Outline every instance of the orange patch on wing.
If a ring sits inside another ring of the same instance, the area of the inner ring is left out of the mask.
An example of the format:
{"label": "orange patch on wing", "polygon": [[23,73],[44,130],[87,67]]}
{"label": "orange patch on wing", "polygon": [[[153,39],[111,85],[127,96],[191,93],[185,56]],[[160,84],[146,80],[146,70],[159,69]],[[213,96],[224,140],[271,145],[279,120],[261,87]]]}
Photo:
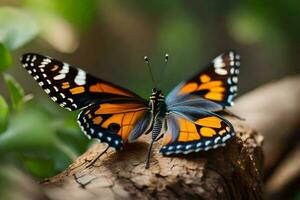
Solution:
{"label": "orange patch on wing", "polygon": [[204,97],[208,99],[219,101],[222,101],[223,99],[223,94],[222,93],[212,92],[208,92]]}
{"label": "orange patch on wing", "polygon": [[128,140],[128,137],[132,130],[133,130],[134,126],[143,114],[145,112],[141,112],[131,112],[116,114],[113,115],[105,121],[102,125],[103,128],[108,128],[110,124],[111,124],[115,123],[120,125],[120,129],[117,134],[121,137],[124,142]]}
{"label": "orange patch on wing", "polygon": [[198,139],[200,139],[200,137],[197,131],[193,131],[195,132],[190,132],[189,134],[188,141],[200,140]]}
{"label": "orange patch on wing", "polygon": [[178,141],[184,142],[198,140],[200,139],[200,136],[197,131],[195,124],[183,118],[179,118],[178,121],[178,122],[180,129]]}
{"label": "orange patch on wing", "polygon": [[188,133],[186,132],[180,131],[178,141],[183,142],[189,141],[188,140]]}
{"label": "orange patch on wing", "polygon": [[60,67],[58,65],[54,65],[52,69],[51,70],[51,71],[55,71]]}
{"label": "orange patch on wing", "polygon": [[200,80],[202,83],[206,83],[210,81],[211,79],[208,75],[204,74],[200,76]]}
{"label": "orange patch on wing", "polygon": [[132,130],[133,130],[134,126],[144,113],[144,112],[139,111],[141,112],[133,112],[125,113],[123,124],[122,128],[120,133],[117,133],[122,137],[123,141],[127,141],[128,137]]}
{"label": "orange patch on wing", "polygon": [[70,89],[70,92],[73,94],[79,94],[84,92],[85,90],[85,88],[81,86],[79,87],[77,87]]}
{"label": "orange patch on wing", "polygon": [[69,88],[70,87],[69,82],[63,82],[62,84],[62,88],[65,89]]}
{"label": "orange patch on wing", "polygon": [[200,130],[201,135],[207,137],[211,137],[215,135],[216,133],[214,129],[205,127],[202,127]]}
{"label": "orange patch on wing", "polygon": [[89,89],[91,93],[92,92],[102,93],[108,93],[121,95],[126,96],[132,96],[132,95],[125,91],[121,89],[119,89],[115,87],[108,84],[102,83],[98,83],[94,85],[91,85]]}
{"label": "orange patch on wing", "polygon": [[93,121],[94,124],[99,125],[103,119],[101,116],[98,116],[94,118]]}
{"label": "orange patch on wing", "polygon": [[128,113],[124,116],[123,123],[125,125],[130,125],[135,114],[134,112],[130,112]]}
{"label": "orange patch on wing", "polygon": [[211,88],[210,91],[213,92],[224,92],[225,90],[225,88],[223,87],[213,87],[215,88]]}
{"label": "orange patch on wing", "polygon": [[189,83],[185,85],[180,89],[179,94],[184,94],[193,92],[197,90],[198,86],[198,84],[196,83]]}
{"label": "orange patch on wing", "polygon": [[92,92],[99,92],[99,93],[103,92],[102,87],[101,89],[101,85],[102,84],[98,83],[94,85],[92,85],[90,86],[89,91]]}
{"label": "orange patch on wing", "polygon": [[220,118],[213,116],[211,117],[207,117],[199,119],[195,122],[196,124],[207,127],[216,128],[221,128],[221,124],[222,120]]}
{"label": "orange patch on wing", "polygon": [[96,110],[95,114],[108,114],[119,113],[123,113],[129,111],[139,110],[142,109],[146,109],[146,106],[145,108],[143,107],[139,104],[130,103],[126,104],[120,104],[104,103],[105,104],[101,104],[99,109]]}
{"label": "orange patch on wing", "polygon": [[216,87],[222,86],[222,81],[210,81],[210,82],[202,84],[201,83],[198,89],[199,90],[206,89],[210,89]]}
{"label": "orange patch on wing", "polygon": [[104,123],[102,125],[103,128],[108,128],[110,124],[115,123],[121,125],[122,119],[124,114],[115,114],[111,116],[111,117],[104,121]]}

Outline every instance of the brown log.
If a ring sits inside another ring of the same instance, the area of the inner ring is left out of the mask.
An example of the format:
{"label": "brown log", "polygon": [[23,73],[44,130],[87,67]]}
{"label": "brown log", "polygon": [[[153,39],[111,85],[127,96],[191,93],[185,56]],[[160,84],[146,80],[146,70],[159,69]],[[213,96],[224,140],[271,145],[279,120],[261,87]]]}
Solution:
{"label": "brown log", "polygon": [[241,124],[239,120],[229,117],[228,118],[233,124],[237,132],[237,136],[228,142],[227,146],[205,152],[194,153],[186,155],[164,157],[157,152],[159,149],[159,142],[154,145],[154,151],[152,155],[149,169],[145,169],[145,161],[149,138],[145,136],[135,143],[128,144],[122,152],[115,152],[111,149],[106,153],[93,165],[87,168],[86,167],[89,163],[93,159],[107,147],[103,144],[98,144],[94,146],[81,156],[66,170],[62,173],[44,182],[43,186],[46,193],[51,199],[124,199],[233,199],[262,199],[262,180],[263,158],[261,145],[263,138],[253,130]]}
{"label": "brown log", "polygon": [[300,137],[299,133],[300,127],[300,108],[299,104],[300,94],[300,75],[283,78],[284,79],[266,84],[250,92],[238,99],[233,111],[247,119],[246,123],[260,132],[264,137],[264,142],[263,149],[265,157],[264,175],[265,187],[265,195],[266,199],[276,200],[293,198],[299,191],[300,183],[300,167],[299,163],[300,149]]}
{"label": "brown log", "polygon": [[265,170],[266,178],[272,175],[273,171],[293,148],[298,142],[300,138],[299,132],[300,124],[300,76],[296,76],[292,77],[288,77],[278,81],[266,84],[238,98],[235,105],[232,110],[236,113],[246,118],[245,123],[251,127],[259,131],[264,136],[265,140],[263,148],[265,155]]}

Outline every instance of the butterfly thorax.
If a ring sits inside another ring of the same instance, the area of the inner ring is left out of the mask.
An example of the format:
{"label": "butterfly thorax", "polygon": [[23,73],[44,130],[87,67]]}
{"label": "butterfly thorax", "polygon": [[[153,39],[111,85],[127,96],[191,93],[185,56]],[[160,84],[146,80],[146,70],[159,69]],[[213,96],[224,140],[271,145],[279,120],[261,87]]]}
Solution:
{"label": "butterfly thorax", "polygon": [[149,106],[151,111],[151,113],[152,111],[155,116],[160,110],[164,109],[164,107],[166,107],[165,103],[165,99],[164,95],[161,90],[156,90],[158,89],[154,88],[153,87],[151,95],[149,99]]}

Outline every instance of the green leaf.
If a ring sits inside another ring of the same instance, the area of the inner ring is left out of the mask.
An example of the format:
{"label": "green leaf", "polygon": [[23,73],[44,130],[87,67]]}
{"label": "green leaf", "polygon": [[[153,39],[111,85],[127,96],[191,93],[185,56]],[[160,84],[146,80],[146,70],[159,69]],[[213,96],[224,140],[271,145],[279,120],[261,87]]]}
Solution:
{"label": "green leaf", "polygon": [[34,38],[38,33],[38,28],[35,22],[30,16],[18,9],[10,7],[1,7],[0,10],[0,42],[2,42],[9,50],[13,50],[18,48],[22,46],[26,43]]}
{"label": "green leaf", "polygon": [[10,54],[7,48],[1,43],[0,44],[0,72],[2,72],[10,67],[12,63],[12,59]]}
{"label": "green leaf", "polygon": [[4,78],[5,82],[10,94],[10,96],[12,103],[13,107],[15,110],[19,110],[23,107],[24,99],[24,91],[22,87],[19,84],[12,76],[8,74],[4,74]]}
{"label": "green leaf", "polygon": [[6,130],[8,119],[9,109],[7,104],[4,98],[0,95],[0,133],[1,133]]}
{"label": "green leaf", "polygon": [[44,1],[36,0],[23,0],[23,5],[29,8],[34,11],[43,13],[47,13],[51,15],[58,16],[62,17],[69,22],[76,28],[79,30],[86,30],[91,24],[96,15],[97,9],[99,6],[99,1],[95,0],[84,0],[86,1],[78,0],[63,0],[65,1],[57,0],[42,0]]}
{"label": "green leaf", "polygon": [[31,157],[24,159],[23,158],[23,163],[27,169],[29,171],[36,177],[48,177],[52,175],[53,175],[54,167],[54,161],[52,160],[38,157],[34,157],[30,158]]}
{"label": "green leaf", "polygon": [[4,133],[0,135],[0,152],[20,152],[24,153],[31,150],[36,153],[39,153],[39,149],[46,149],[50,147],[53,147],[57,137],[54,129],[49,122],[51,122],[51,118],[47,114],[40,110],[36,110],[31,108],[26,108],[21,112],[13,113],[10,118],[10,122],[9,125]]}

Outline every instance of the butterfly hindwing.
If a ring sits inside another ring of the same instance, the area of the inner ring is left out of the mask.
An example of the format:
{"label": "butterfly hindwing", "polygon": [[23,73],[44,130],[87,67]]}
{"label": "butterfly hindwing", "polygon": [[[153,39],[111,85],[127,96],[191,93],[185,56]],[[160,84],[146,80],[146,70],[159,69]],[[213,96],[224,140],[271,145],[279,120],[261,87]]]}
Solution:
{"label": "butterfly hindwing", "polygon": [[24,67],[33,77],[43,89],[51,98],[54,101],[60,105],[60,106],[70,110],[75,110],[80,109],[97,102],[114,100],[115,99],[129,99],[132,101],[145,101],[132,92],[115,85],[102,80],[93,76],[78,68],[73,67],[66,63],[64,63],[55,59],[37,54],[27,53],[20,59]]}
{"label": "butterfly hindwing", "polygon": [[223,107],[229,106],[233,106],[233,99],[236,94],[237,90],[237,86],[239,70],[240,60],[240,56],[233,51],[228,52],[220,55],[213,60],[206,69],[202,71],[195,76],[188,80],[178,85],[168,96],[166,100],[167,104],[171,104],[176,103],[178,99],[184,96],[194,96],[200,97],[219,104]]}
{"label": "butterfly hindwing", "polygon": [[78,122],[83,131],[90,139],[93,138],[98,140],[101,142],[107,143],[110,147],[113,147],[117,150],[121,150],[125,142],[127,142],[128,138],[131,133],[136,132],[142,133],[146,131],[149,126],[146,123],[145,126],[136,126],[138,123],[146,121],[145,117],[147,117],[149,112],[148,108],[142,105],[134,103],[106,103],[102,104],[96,104],[90,107],[86,108],[79,114],[78,118]]}
{"label": "butterfly hindwing", "polygon": [[221,146],[225,146],[225,142],[229,139],[234,135],[234,130],[231,124],[226,120],[217,115],[210,113],[199,115],[199,117],[191,117],[172,112],[167,118],[167,130],[164,135],[160,152],[165,155],[177,153],[181,153],[186,154],[192,152],[197,152],[203,150],[207,150]]}

